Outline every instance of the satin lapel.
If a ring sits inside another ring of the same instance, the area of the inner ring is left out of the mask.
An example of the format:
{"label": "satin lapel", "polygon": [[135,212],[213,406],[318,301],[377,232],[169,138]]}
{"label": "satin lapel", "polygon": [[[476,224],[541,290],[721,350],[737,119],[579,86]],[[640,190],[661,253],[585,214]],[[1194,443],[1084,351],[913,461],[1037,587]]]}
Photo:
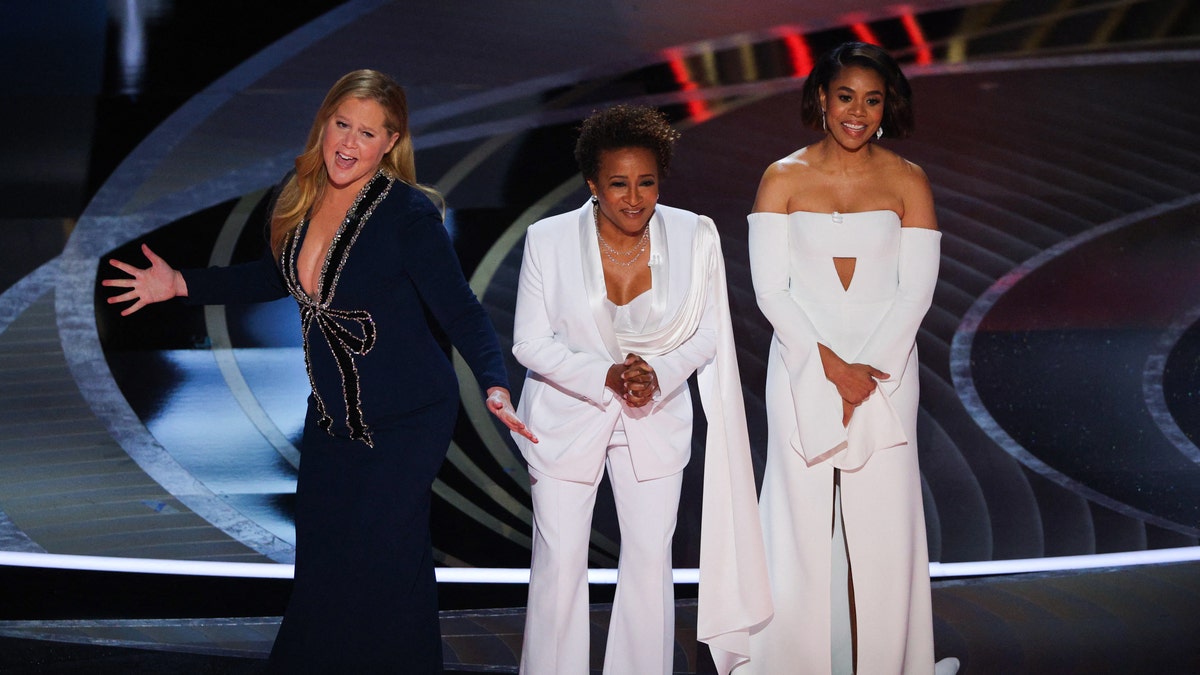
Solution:
{"label": "satin lapel", "polygon": [[649,222],[650,232],[650,252],[649,265],[651,269],[652,286],[651,291],[651,309],[643,329],[650,332],[661,326],[667,311],[670,271],[667,235],[663,209],[657,207]]}
{"label": "satin lapel", "polygon": [[623,362],[624,358],[618,345],[610,314],[605,306],[605,300],[607,295],[595,226],[592,206],[589,201],[579,212],[578,229],[585,292],[601,341],[615,363]]}

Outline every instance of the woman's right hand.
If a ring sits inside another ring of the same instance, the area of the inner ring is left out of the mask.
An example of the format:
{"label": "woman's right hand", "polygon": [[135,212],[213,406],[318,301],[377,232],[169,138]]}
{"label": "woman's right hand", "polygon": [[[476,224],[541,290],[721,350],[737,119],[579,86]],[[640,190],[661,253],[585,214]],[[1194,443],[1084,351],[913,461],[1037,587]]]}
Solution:
{"label": "woman's right hand", "polygon": [[181,274],[153,252],[147,245],[142,244],[141,250],[151,265],[147,268],[138,268],[114,259],[109,261],[112,266],[128,274],[130,278],[107,279],[100,282],[104,286],[129,289],[128,291],[108,298],[107,303],[112,304],[131,301],[134,303],[121,312],[122,317],[131,314],[148,304],[159,302],[188,294],[186,283]]}

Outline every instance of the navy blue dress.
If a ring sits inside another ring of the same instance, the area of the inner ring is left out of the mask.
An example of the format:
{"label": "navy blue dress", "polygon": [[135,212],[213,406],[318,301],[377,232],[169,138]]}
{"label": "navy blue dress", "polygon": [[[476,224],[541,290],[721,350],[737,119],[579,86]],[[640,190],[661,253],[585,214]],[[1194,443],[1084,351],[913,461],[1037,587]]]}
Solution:
{"label": "navy blue dress", "polygon": [[500,347],[488,317],[467,284],[437,208],[423,192],[380,172],[365,186],[331,244],[314,300],[299,285],[295,263],[308,224],[303,222],[283,248],[280,264],[270,254],[256,263],[184,272],[192,304],[266,301],[292,294],[300,307],[306,362],[312,387],[302,439],[296,505],[297,554],[294,589],[271,655],[271,669],[280,672],[442,672],[442,657],[429,521],[432,484],[449,445],[458,407],[458,387],[452,366],[427,324],[426,308],[468,363],[483,389],[508,385]]}

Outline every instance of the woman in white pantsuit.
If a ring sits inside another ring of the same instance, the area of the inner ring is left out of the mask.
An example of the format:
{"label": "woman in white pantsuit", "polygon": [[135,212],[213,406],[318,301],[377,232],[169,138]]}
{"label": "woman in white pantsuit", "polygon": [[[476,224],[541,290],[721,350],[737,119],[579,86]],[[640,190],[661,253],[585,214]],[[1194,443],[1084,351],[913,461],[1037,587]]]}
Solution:
{"label": "woman in white pantsuit", "polygon": [[825,132],[823,139],[772,164],[764,174],[749,221],[751,272],[760,307],[773,326],[767,377],[768,456],[760,507],[776,616],[751,639],[751,662],[737,673],[858,673],[862,675],[928,675],[935,671],[926,538],[916,443],[919,373],[915,337],[932,298],[938,270],[940,241],[928,179],[920,168],[873,142],[884,136],[904,137],[912,130],[911,89],[896,63],[878,46],[847,42],[822,57],[803,89],[802,118],[808,126]]}
{"label": "woman in white pantsuit", "polygon": [[[583,124],[575,154],[593,198],[581,208],[534,223],[527,232],[516,305],[513,354],[529,370],[516,414],[540,437],[540,444],[513,435],[529,465],[534,512],[534,540],[521,672],[530,675],[583,675],[590,671],[587,558],[592,513],[601,474],[607,468],[617,507],[621,538],[618,579],[605,656],[604,673],[642,675],[673,671],[674,615],[671,551],[682,477],[691,449],[693,408],[686,379],[696,371],[708,425],[702,533],[699,638],[708,641],[724,674],[748,652],[747,630],[769,618],[770,604],[719,240],[712,220],[658,203],[659,181],[667,169],[677,134],[658,111],[621,105],[593,114]],[[741,577],[762,579],[747,585]]]}

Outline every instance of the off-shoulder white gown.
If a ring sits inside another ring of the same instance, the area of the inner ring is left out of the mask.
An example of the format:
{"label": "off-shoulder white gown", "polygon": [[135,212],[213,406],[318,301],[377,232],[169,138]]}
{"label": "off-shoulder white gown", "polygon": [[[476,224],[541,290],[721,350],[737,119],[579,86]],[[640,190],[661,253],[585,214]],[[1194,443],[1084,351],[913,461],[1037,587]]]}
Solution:
{"label": "off-shoulder white gown", "polygon": [[[766,396],[769,431],[768,456],[760,504],[775,615],[763,630],[751,638],[751,662],[737,671],[738,675],[849,672],[848,620],[837,620],[846,614],[845,559],[848,551],[852,581],[858,674],[934,673],[932,625],[928,561],[916,443],[918,369],[915,335],[930,304],[937,273],[939,231],[903,227],[894,211],[858,213],[758,213],[749,215],[751,268],[759,304],[775,330],[769,354]],[[823,343],[848,362],[868,363],[891,375],[854,413],[848,428],[842,427],[841,397],[825,377],[816,344]],[[852,258],[856,261],[850,285],[843,289],[833,258]],[[845,542],[834,536],[835,476],[839,483]]]}

